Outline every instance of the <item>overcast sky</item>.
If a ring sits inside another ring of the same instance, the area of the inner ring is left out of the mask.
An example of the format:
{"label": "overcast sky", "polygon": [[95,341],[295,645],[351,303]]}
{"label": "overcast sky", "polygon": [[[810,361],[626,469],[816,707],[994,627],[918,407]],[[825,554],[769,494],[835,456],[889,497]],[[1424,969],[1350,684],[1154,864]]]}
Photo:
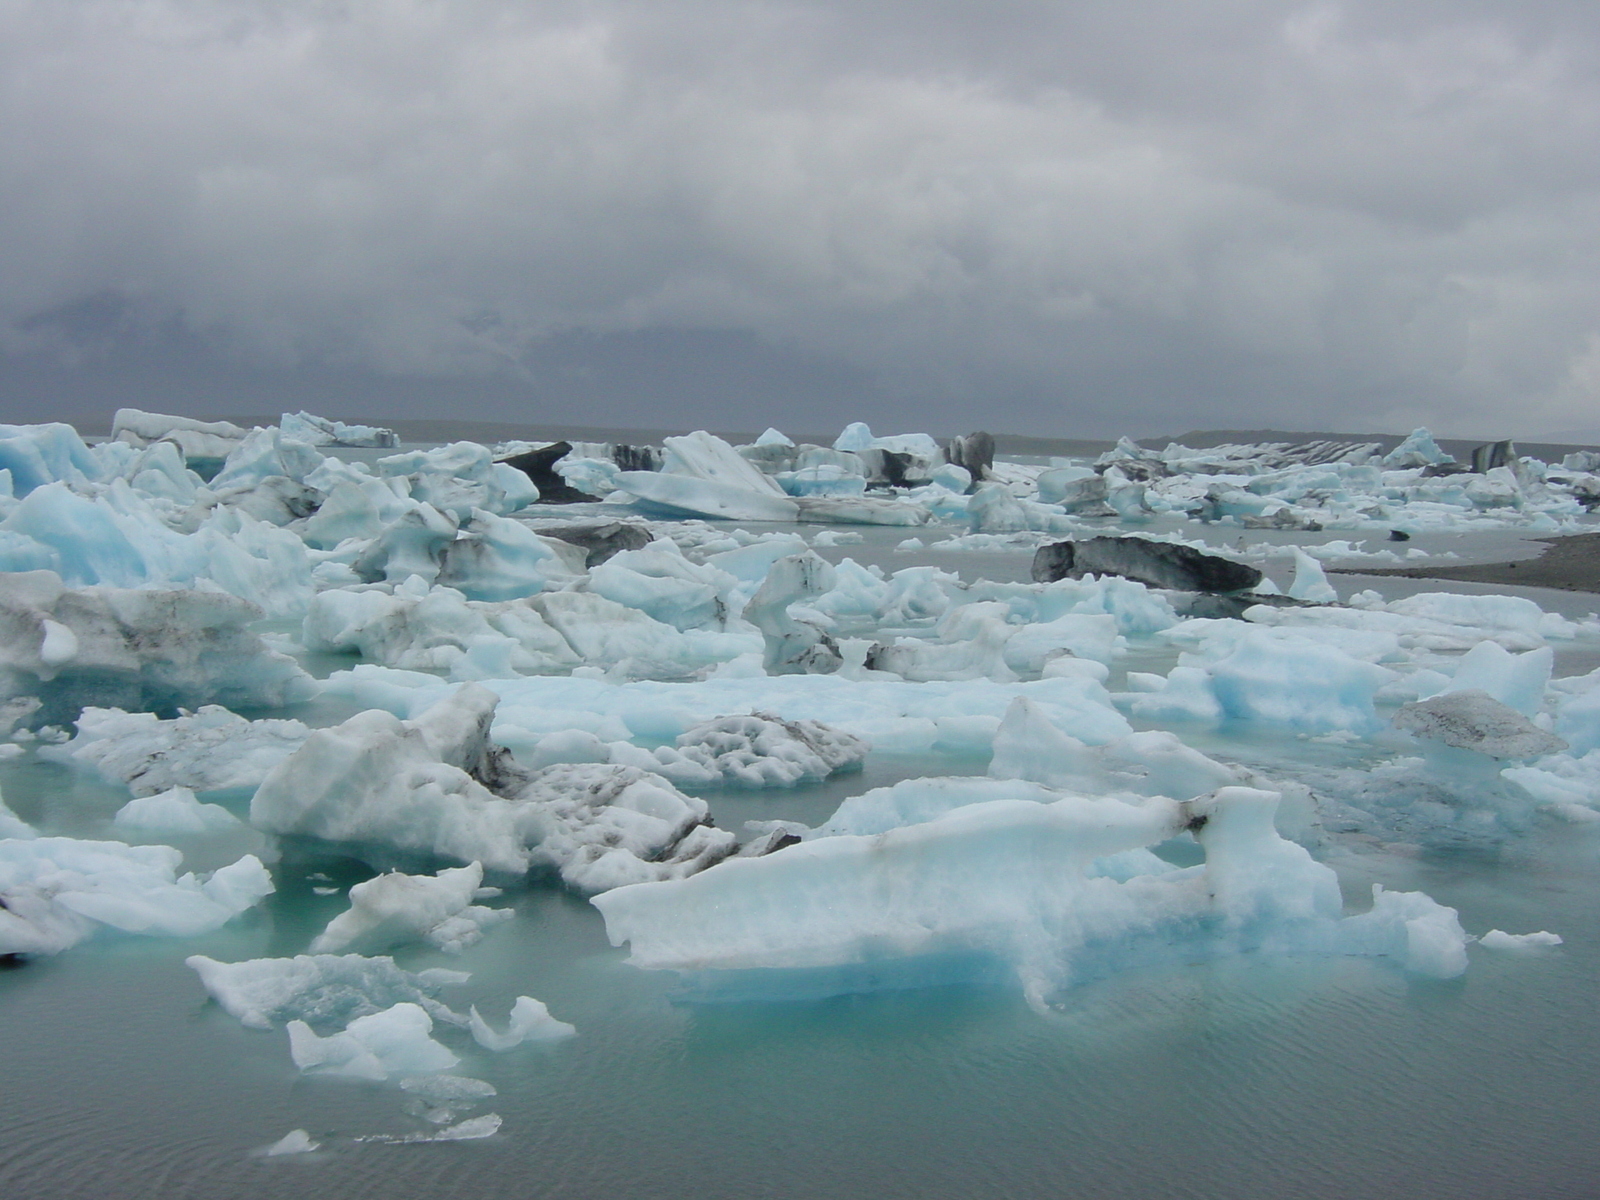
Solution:
{"label": "overcast sky", "polygon": [[210,416],[306,407],[337,416],[452,416],[571,423],[823,431],[862,417],[883,432],[977,428],[1083,437],[1262,427],[1502,436],[1600,427],[1600,6],[1589,0],[1286,3],[1273,0],[793,0],[0,0],[0,421],[86,414],[124,404]]}

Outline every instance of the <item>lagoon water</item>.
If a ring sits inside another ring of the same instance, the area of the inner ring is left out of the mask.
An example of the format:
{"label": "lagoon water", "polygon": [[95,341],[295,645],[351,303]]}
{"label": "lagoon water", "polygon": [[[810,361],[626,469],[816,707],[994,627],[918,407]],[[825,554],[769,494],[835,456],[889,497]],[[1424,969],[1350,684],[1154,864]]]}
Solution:
{"label": "lagoon water", "polygon": [[[187,941],[100,937],[61,955],[0,971],[0,1197],[22,1200],[220,1197],[725,1198],[1158,1198],[1593,1197],[1600,1188],[1600,832],[1551,822],[1497,850],[1328,849],[1350,898],[1384,886],[1419,889],[1460,910],[1468,932],[1555,930],[1564,946],[1511,954],[1474,947],[1466,976],[1446,982],[1415,979],[1381,959],[1229,959],[1157,967],[1080,983],[1041,1015],[1012,988],[943,987],[784,1003],[702,1003],[680,993],[671,979],[630,968],[585,900],[542,886],[513,897],[519,914],[458,958],[413,946],[395,955],[408,970],[440,965],[472,972],[472,982],[444,991],[453,1008],[476,1003],[497,1023],[516,994],[536,996],[580,1032],[571,1040],[490,1055],[452,1029],[438,1035],[464,1059],[458,1071],[494,1084],[498,1135],[460,1143],[394,1144],[431,1128],[399,1088],[297,1073],[283,1031],[250,1031],[209,1002],[184,957],[199,953],[226,960],[297,953],[346,902],[313,887],[345,887],[372,872],[328,847],[291,841],[278,846],[277,895],[220,932]],[[18,814],[49,831],[96,837],[127,794],[68,768],[23,757],[0,764],[0,789]],[[872,757],[864,774],[796,790],[712,796],[720,825],[778,817],[817,823],[847,795],[912,775],[982,773],[983,760]],[[904,530],[866,530],[867,541],[824,552],[895,567],[930,561],[973,577],[1025,578],[1027,551],[896,554]],[[1222,734],[1194,743],[1213,755],[1279,763],[1339,748]],[[299,1127],[322,1145],[312,1154],[266,1158],[254,1153]],[[1593,597],[1528,592],[1550,609],[1589,612]],[[1374,585],[1390,596],[1421,589],[1411,581],[1344,578],[1341,590]],[[1498,554],[1506,537],[1494,534],[1477,551]]]}
{"label": "lagoon water", "polygon": [[[787,1004],[676,1004],[670,982],[626,967],[587,903],[549,890],[521,898],[519,915],[458,960],[422,951],[401,956],[406,965],[459,965],[475,977],[448,998],[491,1005],[519,992],[538,996],[581,1029],[571,1041],[494,1056],[451,1038],[467,1072],[493,1083],[505,1125],[494,1139],[449,1145],[388,1145],[359,1139],[425,1129],[394,1087],[297,1075],[282,1031],[249,1031],[209,1003],[182,958],[196,951],[227,959],[294,951],[340,905],[291,886],[239,927],[189,942],[108,940],[0,975],[7,1034],[0,1122],[0,1194],[10,1197],[412,1196],[721,1197],[1587,1197],[1600,1177],[1600,955],[1593,841],[1546,836],[1496,861],[1442,858],[1386,864],[1390,883],[1421,886],[1483,927],[1559,929],[1567,941],[1559,951],[1514,955],[1479,950],[1462,980],[1424,983],[1374,960],[1221,960],[1085,983],[1042,1017],[1011,992],[942,988]],[[325,1147],[313,1155],[263,1160],[250,1154],[295,1127],[308,1129]],[[338,862],[288,858],[288,871],[336,873]]]}

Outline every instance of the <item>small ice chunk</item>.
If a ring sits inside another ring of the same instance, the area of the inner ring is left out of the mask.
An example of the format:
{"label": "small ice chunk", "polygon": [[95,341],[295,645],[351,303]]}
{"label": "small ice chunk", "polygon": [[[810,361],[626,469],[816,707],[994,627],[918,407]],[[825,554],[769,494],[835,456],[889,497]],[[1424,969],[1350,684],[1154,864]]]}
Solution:
{"label": "small ice chunk", "polygon": [[220,831],[238,826],[242,823],[223,806],[199,802],[188,787],[175,787],[160,794],[136,798],[119,810],[113,818],[113,823],[118,829],[145,834],[168,835],[195,834]]}
{"label": "small ice chunk", "polygon": [[276,1142],[253,1152],[260,1157],[273,1157],[314,1152],[320,1148],[320,1143],[312,1139],[305,1129],[294,1129]]}
{"label": "small ice chunk", "polygon": [[1508,951],[1523,951],[1536,948],[1562,945],[1564,940],[1560,935],[1547,931],[1541,931],[1524,934],[1513,934],[1496,929],[1486,932],[1479,940],[1479,944],[1488,949]]}
{"label": "small ice chunk", "polygon": [[1292,598],[1313,603],[1327,603],[1337,601],[1337,593],[1327,579],[1320,562],[1298,547],[1294,547],[1295,575],[1287,594]]}
{"label": "small ice chunk", "polygon": [[529,1041],[552,1041],[574,1036],[577,1032],[575,1026],[552,1017],[545,1004],[531,997],[519,995],[512,1008],[507,1030],[504,1034],[494,1031],[480,1015],[475,1006],[469,1010],[470,1028],[474,1039],[487,1050],[503,1052]]}
{"label": "small ice chunk", "polygon": [[404,874],[396,872],[380,875],[350,888],[350,909],[334,918],[309,948],[313,954],[336,953],[358,944],[375,950],[421,938],[446,951],[457,952],[481,939],[483,928],[513,916],[511,910],[490,909],[472,903],[482,883],[483,867],[475,861],[466,867],[442,869],[434,876]]}
{"label": "small ice chunk", "polygon": [[431,1038],[433,1023],[427,1012],[415,1004],[403,1001],[387,1009],[352,1020],[343,1032],[319,1038],[304,1021],[295,1020],[288,1023],[292,1057],[299,1070],[384,1081],[392,1075],[427,1073],[446,1070],[458,1064],[460,1058]]}

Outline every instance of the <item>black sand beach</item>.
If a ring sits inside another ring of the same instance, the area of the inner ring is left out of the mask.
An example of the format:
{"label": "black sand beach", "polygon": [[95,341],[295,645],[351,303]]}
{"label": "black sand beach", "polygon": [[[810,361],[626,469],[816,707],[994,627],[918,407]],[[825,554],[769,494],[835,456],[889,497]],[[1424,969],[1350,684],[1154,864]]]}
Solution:
{"label": "black sand beach", "polygon": [[1335,569],[1335,573],[1458,581],[1550,588],[1569,591],[1600,592],[1600,533],[1541,539],[1548,547],[1538,558],[1503,563],[1382,568]]}

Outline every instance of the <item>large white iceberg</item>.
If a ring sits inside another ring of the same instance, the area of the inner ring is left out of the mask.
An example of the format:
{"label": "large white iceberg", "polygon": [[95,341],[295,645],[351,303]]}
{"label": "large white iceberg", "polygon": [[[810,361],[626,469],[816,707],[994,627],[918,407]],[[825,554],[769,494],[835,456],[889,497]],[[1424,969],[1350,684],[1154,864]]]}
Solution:
{"label": "large white iceberg", "polygon": [[[1037,1005],[1074,980],[1138,963],[1245,951],[1384,954],[1423,974],[1449,977],[1465,968],[1465,938],[1453,912],[1418,894],[1390,894],[1369,913],[1345,919],[1335,873],[1277,834],[1273,823],[1277,794],[1230,786],[1190,801],[1059,795],[1055,800],[1005,799],[962,805],[926,820],[873,834],[816,837],[760,858],[738,858],[692,878],[620,888],[595,897],[613,944],[629,943],[636,966],[680,972],[702,987],[778,995],[982,977],[998,972],[1012,976]],[[1096,872],[1097,860],[1160,843],[1188,830],[1205,850],[1205,864],[1117,877]]]}
{"label": "large white iceberg", "polygon": [[[270,772],[251,799],[251,822],[267,832],[316,836],[331,841],[379,844],[466,863],[477,861],[494,870],[520,874],[529,868],[528,842],[537,839],[524,810],[495,794],[469,773],[465,746],[441,742],[426,714],[416,722],[404,722],[381,710],[368,710],[335,727],[312,732],[302,746]],[[470,684],[438,706],[442,712],[464,707],[473,717],[494,712],[494,695]]]}

